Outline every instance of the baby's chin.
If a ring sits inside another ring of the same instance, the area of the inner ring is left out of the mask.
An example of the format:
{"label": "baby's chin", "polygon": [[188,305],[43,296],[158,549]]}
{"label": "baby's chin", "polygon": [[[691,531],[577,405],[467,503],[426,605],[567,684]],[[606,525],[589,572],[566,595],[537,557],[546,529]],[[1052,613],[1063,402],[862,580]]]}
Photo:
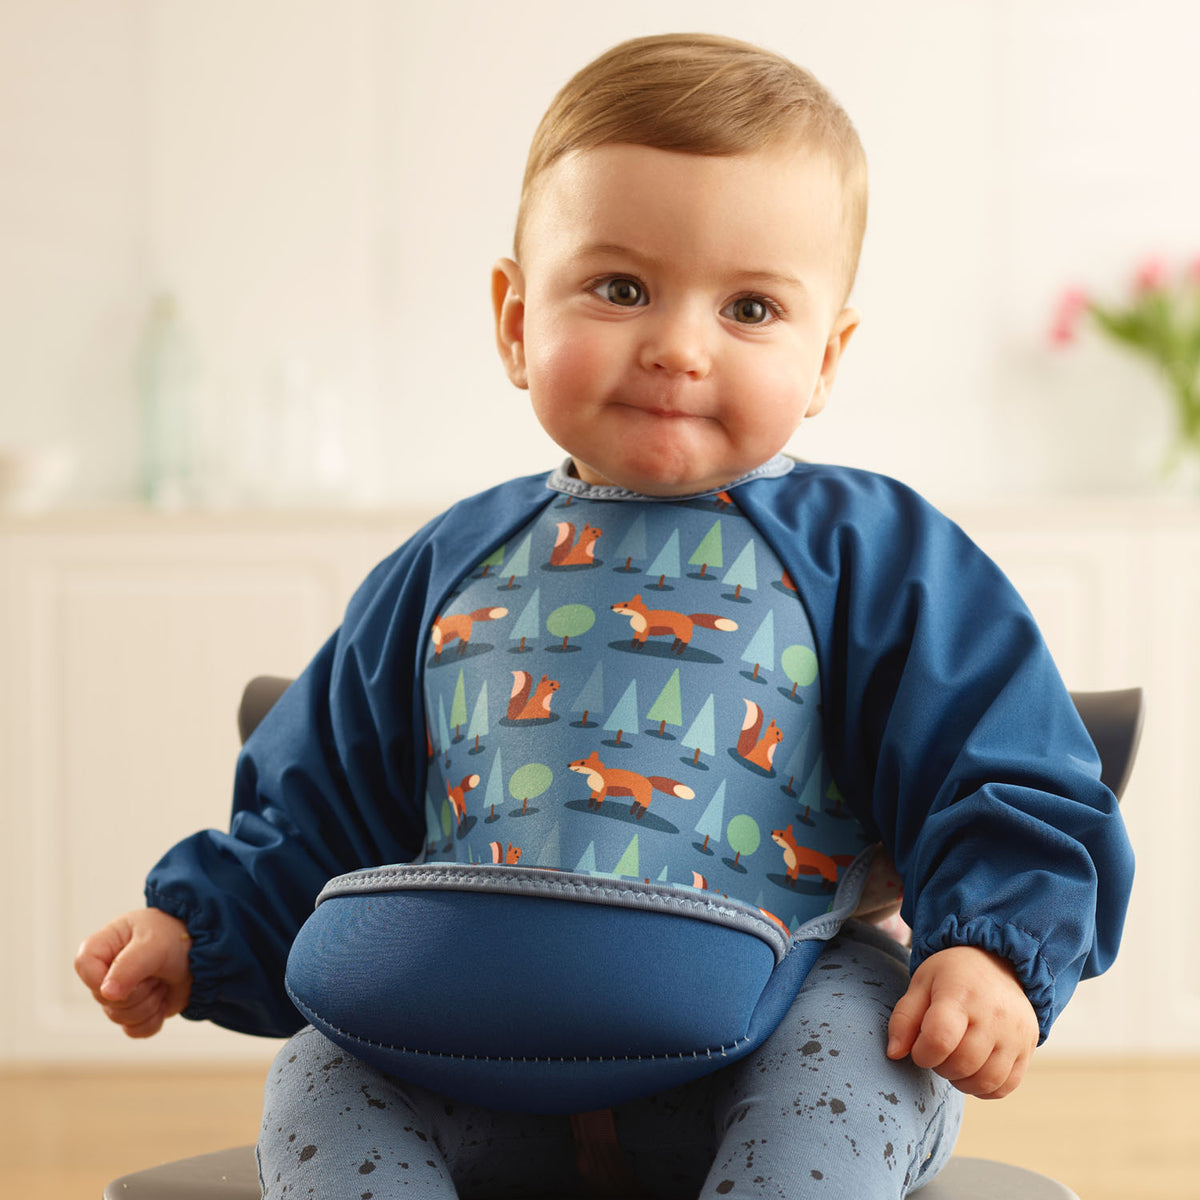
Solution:
{"label": "baby's chin", "polygon": [[666,462],[637,467],[620,464],[601,470],[572,455],[576,473],[586,483],[596,486],[614,486],[651,497],[667,499],[718,490],[728,485],[753,468],[740,468],[702,474],[690,469],[687,463],[672,471]]}

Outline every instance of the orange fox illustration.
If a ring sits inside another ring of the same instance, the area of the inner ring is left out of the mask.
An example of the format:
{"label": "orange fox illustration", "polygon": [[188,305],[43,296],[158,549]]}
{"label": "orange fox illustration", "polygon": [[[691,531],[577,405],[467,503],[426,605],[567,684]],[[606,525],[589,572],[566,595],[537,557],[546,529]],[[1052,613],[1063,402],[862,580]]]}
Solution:
{"label": "orange fox illustration", "polygon": [[560,688],[560,683],[543,674],[535,690],[531,676],[527,671],[513,671],[514,683],[507,711],[507,719],[511,721],[545,719],[551,715],[550,706],[554,693]]}
{"label": "orange fox illustration", "polygon": [[639,649],[644,646],[649,636],[673,636],[672,653],[682,654],[691,642],[696,626],[727,632],[737,631],[738,625],[733,620],[709,613],[686,614],[664,609],[648,609],[639,593],[629,600],[612,605],[612,611],[629,618],[633,631],[633,646]]}
{"label": "orange fox illustration", "polygon": [[518,864],[522,855],[522,849],[509,842],[506,850],[501,842],[493,841],[488,844],[492,854],[492,863],[499,864],[514,865]]}
{"label": "orange fox illustration", "polygon": [[783,735],[773,718],[763,730],[764,717],[763,710],[755,703],[745,698],[746,713],[742,729],[737,742],[737,752],[742,758],[765,771],[771,771],[774,754]]}
{"label": "orange fox illustration", "polygon": [[435,649],[435,659],[440,659],[442,649],[456,638],[459,642],[458,651],[460,655],[465,652],[471,638],[475,622],[500,619],[508,615],[508,609],[501,607],[485,607],[468,614],[435,617],[430,635]]}
{"label": "orange fox illustration", "polygon": [[479,785],[480,779],[479,774],[472,774],[464,778],[458,786],[447,785],[448,800],[456,818],[456,825],[460,826],[465,818],[465,794]]}
{"label": "orange fox illustration", "polygon": [[557,535],[555,544],[551,552],[550,561],[552,566],[592,565],[594,562],[595,544],[603,534],[602,530],[585,523],[582,533],[576,538],[574,523],[564,521],[557,524]]}
{"label": "orange fox illustration", "polygon": [[589,807],[599,808],[608,796],[628,796],[632,798],[631,811],[639,821],[648,809],[655,790],[684,799],[693,799],[695,794],[690,788],[676,780],[659,776],[645,776],[629,770],[607,767],[594,751],[586,758],[569,763],[570,770],[585,776],[592,791],[589,801]]}
{"label": "orange fox illustration", "polygon": [[793,827],[790,823],[785,829],[771,830],[771,838],[782,849],[787,871],[787,877],[792,884],[802,871],[807,874],[817,873],[830,883],[837,884],[837,865],[834,859],[820,852],[798,844],[793,833]]}

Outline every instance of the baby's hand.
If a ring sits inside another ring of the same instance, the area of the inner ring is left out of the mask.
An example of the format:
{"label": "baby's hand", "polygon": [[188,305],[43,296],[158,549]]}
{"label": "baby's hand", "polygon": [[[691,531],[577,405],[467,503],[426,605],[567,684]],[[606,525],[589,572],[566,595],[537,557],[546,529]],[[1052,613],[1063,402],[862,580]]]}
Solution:
{"label": "baby's hand", "polygon": [[192,980],[189,968],[190,939],[185,923],[158,909],[148,908],[124,914],[87,938],[80,947],[75,959],[75,971],[111,1020],[120,1025],[129,1037],[150,1037],[160,1029],[166,1019],[185,1009],[191,992]]}
{"label": "baby's hand", "polygon": [[899,1059],[909,1054],[916,1066],[933,1069],[965,1094],[995,1100],[1008,1095],[1020,1084],[1040,1035],[1035,1013],[1009,962],[982,949],[960,945],[935,953],[921,964],[894,1010],[889,1025],[888,1058]]}

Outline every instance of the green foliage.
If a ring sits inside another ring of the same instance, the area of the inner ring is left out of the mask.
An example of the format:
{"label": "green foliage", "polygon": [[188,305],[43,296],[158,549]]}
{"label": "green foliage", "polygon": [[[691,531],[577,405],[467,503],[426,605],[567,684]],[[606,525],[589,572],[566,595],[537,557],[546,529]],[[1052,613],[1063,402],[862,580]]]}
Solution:
{"label": "green foliage", "polygon": [[595,613],[588,605],[578,604],[568,604],[556,608],[546,619],[546,628],[553,636],[564,639],[564,644],[570,637],[577,637],[589,631],[595,623]]}
{"label": "green foliage", "polygon": [[761,842],[761,835],[759,827],[755,820],[747,814],[739,814],[730,820],[726,832],[727,844],[740,855],[749,856],[755,852]]}
{"label": "green foliage", "polygon": [[514,799],[523,800],[532,799],[540,795],[549,787],[553,780],[553,773],[550,767],[539,763],[530,763],[517,769],[509,780],[509,791]]}
{"label": "green foliage", "polygon": [[682,700],[680,680],[680,672],[677,668],[671,676],[646,715],[648,720],[682,726]]}
{"label": "green foliage", "polygon": [[[1183,450],[1200,454],[1200,262],[1194,263],[1186,276],[1172,280],[1161,262],[1155,260],[1142,266],[1136,288],[1126,304],[1102,303],[1089,297],[1082,298],[1082,308],[1105,336],[1149,362],[1164,381],[1175,406],[1179,441],[1167,469],[1174,468]],[[1071,341],[1074,333],[1069,319],[1056,332],[1057,341]]]}

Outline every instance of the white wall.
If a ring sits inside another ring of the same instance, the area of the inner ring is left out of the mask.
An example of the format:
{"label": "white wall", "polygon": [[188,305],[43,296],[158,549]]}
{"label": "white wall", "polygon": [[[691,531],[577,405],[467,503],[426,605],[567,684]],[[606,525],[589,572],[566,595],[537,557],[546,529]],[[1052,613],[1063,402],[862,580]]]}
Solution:
{"label": "white wall", "polygon": [[[872,215],[856,299],[865,315],[830,407],[792,447],[798,453],[897,473],[943,503],[995,496],[1151,488],[1167,436],[1167,403],[1150,375],[1095,341],[1062,356],[1047,349],[1044,333],[1057,292],[1070,282],[1118,293],[1139,258],[1153,251],[1182,259],[1200,251],[1200,166],[1194,120],[1200,109],[1200,8],[1185,0],[858,0],[852,5],[790,0],[735,6],[710,0],[608,0],[604,3],[378,0],[0,0],[0,444],[72,443],[81,455],[74,499],[110,503],[131,494],[138,424],[131,365],[152,295],[165,288],[178,296],[203,373],[205,495],[214,502],[323,497],[426,507],[558,457],[496,366],[486,285],[491,261],[507,250],[527,139],[554,89],[585,60],[622,37],[677,28],[712,29],[762,42],[813,68],[844,102],[861,131],[873,172]],[[322,467],[306,466],[314,441],[325,445]]]}

